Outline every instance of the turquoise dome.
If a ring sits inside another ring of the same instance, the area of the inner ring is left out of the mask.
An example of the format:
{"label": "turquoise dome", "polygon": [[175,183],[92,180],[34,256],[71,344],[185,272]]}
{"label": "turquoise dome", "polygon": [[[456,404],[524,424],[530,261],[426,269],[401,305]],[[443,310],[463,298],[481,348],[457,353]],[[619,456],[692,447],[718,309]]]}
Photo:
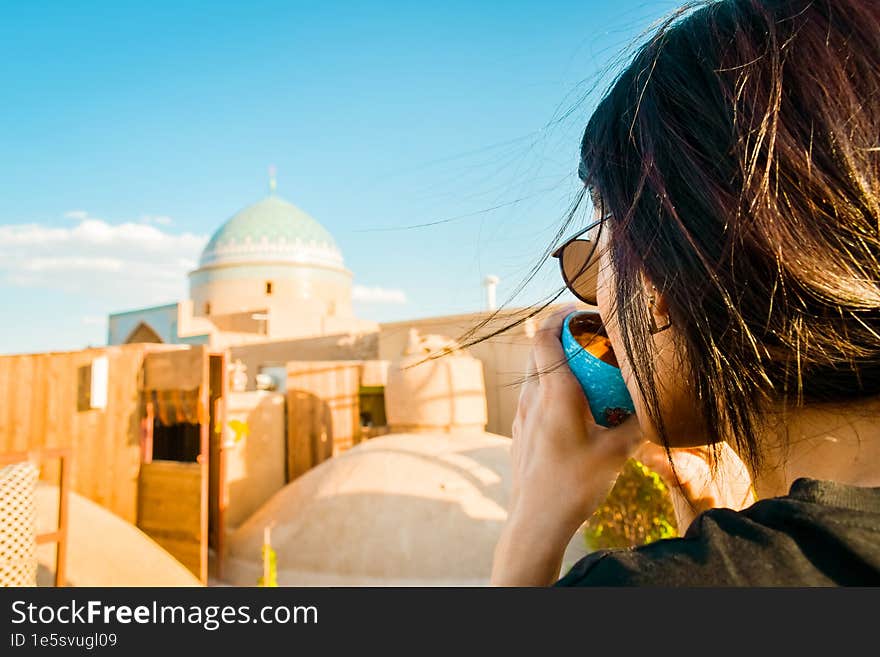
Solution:
{"label": "turquoise dome", "polygon": [[342,255],[330,233],[313,218],[289,202],[275,195],[271,195],[240,211],[227,221],[215,232],[202,252],[199,264],[200,268],[218,265],[281,262],[308,265],[328,266],[338,268],[343,268]]}

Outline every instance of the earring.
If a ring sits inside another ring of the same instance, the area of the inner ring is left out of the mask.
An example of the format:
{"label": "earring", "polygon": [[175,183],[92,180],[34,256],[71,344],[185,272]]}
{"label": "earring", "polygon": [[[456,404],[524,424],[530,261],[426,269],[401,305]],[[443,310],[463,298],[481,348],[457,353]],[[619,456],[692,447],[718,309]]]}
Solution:
{"label": "earring", "polygon": [[[649,331],[651,335],[655,335],[667,329],[671,326],[671,320],[667,314],[666,319],[666,323],[662,326],[658,326],[656,320],[653,310],[656,300],[655,294],[653,293],[649,295],[648,301],[651,308],[650,316],[650,322]],[[651,287],[656,291],[656,285]]]}

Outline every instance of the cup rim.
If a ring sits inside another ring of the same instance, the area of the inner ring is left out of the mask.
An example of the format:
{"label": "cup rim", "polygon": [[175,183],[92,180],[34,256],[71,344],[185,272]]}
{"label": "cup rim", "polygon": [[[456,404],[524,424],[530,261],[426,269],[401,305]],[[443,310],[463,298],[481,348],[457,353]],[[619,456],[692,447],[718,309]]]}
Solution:
{"label": "cup rim", "polygon": [[[586,346],[580,343],[571,331],[569,325],[570,320],[574,315],[587,313],[598,315],[598,311],[574,311],[565,317],[563,321],[561,341],[568,361],[585,359],[609,368],[609,371],[620,372],[620,367],[609,363],[603,360],[589,351]],[[605,332],[594,334],[607,339]]]}

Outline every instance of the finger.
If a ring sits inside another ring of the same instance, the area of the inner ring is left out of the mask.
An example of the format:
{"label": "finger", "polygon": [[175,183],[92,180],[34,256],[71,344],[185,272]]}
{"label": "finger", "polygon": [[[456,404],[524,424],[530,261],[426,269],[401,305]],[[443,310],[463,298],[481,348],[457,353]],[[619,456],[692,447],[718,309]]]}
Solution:
{"label": "finger", "polygon": [[626,459],[635,454],[645,441],[639,421],[635,415],[631,415],[619,425],[604,430],[600,432],[603,449],[609,454],[617,458]]}
{"label": "finger", "polygon": [[[560,310],[553,313],[543,321],[540,328],[536,331],[533,348],[537,373],[542,374],[558,367],[567,360],[560,338],[564,318],[576,310],[574,305],[569,305]],[[573,378],[573,374],[565,368],[566,372]]]}
{"label": "finger", "polygon": [[527,359],[525,376],[520,385],[519,402],[521,404],[523,400],[530,392],[531,388],[537,384],[536,377],[536,370],[534,353],[534,349],[530,349]]}
{"label": "finger", "polygon": [[526,379],[524,380],[529,380],[534,374],[536,370],[535,356],[534,352],[534,348],[530,349],[527,357],[526,368]]}

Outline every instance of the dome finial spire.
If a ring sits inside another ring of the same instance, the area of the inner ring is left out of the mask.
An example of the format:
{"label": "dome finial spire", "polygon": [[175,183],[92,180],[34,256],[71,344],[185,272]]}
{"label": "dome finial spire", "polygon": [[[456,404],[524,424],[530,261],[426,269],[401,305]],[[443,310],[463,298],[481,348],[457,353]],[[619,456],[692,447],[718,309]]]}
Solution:
{"label": "dome finial spire", "polygon": [[277,186],[276,175],[276,168],[274,164],[268,167],[269,177],[269,191],[270,195],[275,194]]}

